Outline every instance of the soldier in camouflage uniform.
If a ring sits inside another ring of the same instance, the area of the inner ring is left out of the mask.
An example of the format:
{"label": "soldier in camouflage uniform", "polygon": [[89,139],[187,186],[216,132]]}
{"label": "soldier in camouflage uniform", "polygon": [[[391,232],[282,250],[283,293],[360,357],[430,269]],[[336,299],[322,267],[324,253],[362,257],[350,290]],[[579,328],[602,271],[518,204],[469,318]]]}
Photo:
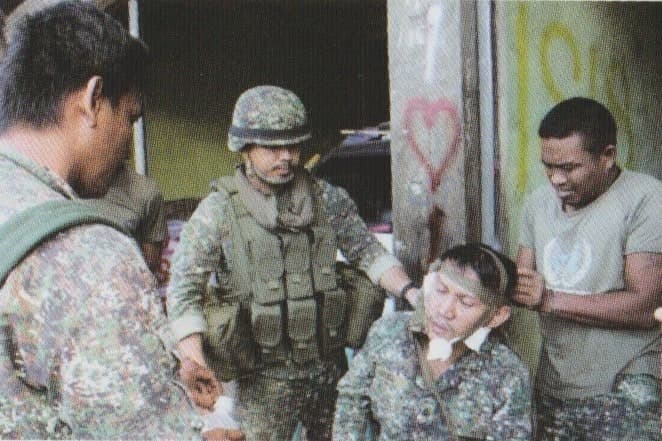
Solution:
{"label": "soldier in camouflage uniform", "polygon": [[[311,440],[330,440],[337,381],[346,369],[342,328],[348,298],[338,287],[335,266],[335,254],[339,248],[348,260],[388,291],[415,301],[418,293],[398,261],[383,248],[358,215],[356,206],[345,191],[313,177],[299,165],[301,144],[311,138],[305,109],[298,97],[290,91],[274,86],[260,86],[248,90],[239,97],[235,106],[228,144],[231,151],[240,152],[243,159],[234,176],[221,178],[214,191],[202,201],[183,229],[178,247],[173,257],[167,300],[172,329],[178,339],[180,352],[202,366],[209,362],[221,380],[238,379],[237,412],[248,440],[291,440],[298,419],[303,423]],[[210,291],[205,288],[211,272],[215,275],[216,287]],[[195,384],[194,380],[184,378],[186,384]]]}
{"label": "soldier in camouflage uniform", "polygon": [[576,96],[554,106],[541,121],[538,133],[541,139],[541,158],[551,185],[541,186],[528,197],[524,204],[518,256],[518,285],[515,300],[541,313],[542,348],[535,388],[538,440],[658,440],[660,436],[659,416],[661,332],[652,315],[662,293],[662,183],[655,178],[618,167],[616,160],[617,127],[613,115],[601,104],[591,99]]}
{"label": "soldier in camouflage uniform", "polygon": [[[0,291],[0,437],[14,439],[201,439],[201,421],[175,376],[175,360],[166,349],[168,327],[156,294],[155,280],[145,264],[134,240],[113,229],[99,224],[74,227],[41,244],[11,271]],[[64,2],[26,17],[15,30],[0,70],[0,224],[19,212],[41,202],[102,195],[107,189],[120,163],[129,156],[133,122],[141,115],[139,96],[146,49],[141,42],[132,38],[119,23],[90,4]]]}
{"label": "soldier in camouflage uniform", "polygon": [[454,247],[443,254],[424,281],[423,298],[414,312],[397,312],[383,317],[374,324],[363,348],[354,358],[349,371],[338,384],[338,397],[332,439],[340,441],[362,440],[369,427],[377,440],[455,441],[472,439],[512,441],[531,439],[531,390],[527,367],[491,330],[497,328],[509,318],[508,296],[515,284],[515,267],[513,262],[484,246],[473,244]]}

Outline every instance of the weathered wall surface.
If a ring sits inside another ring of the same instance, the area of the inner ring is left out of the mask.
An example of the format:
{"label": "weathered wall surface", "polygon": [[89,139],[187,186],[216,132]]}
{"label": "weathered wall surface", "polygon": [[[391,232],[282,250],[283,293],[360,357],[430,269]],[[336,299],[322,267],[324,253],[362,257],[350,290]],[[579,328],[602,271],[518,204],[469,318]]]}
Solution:
{"label": "weathered wall surface", "polygon": [[203,196],[208,193],[210,179],[230,173],[239,156],[228,151],[226,145],[227,133],[235,100],[245,89],[262,84],[273,84],[290,89],[298,94],[308,109],[313,130],[312,151],[325,151],[341,142],[340,129],[360,128],[388,120],[388,74],[386,50],[386,4],[378,2],[276,2],[265,0],[246,2],[160,2],[142,0],[141,5],[142,35],[152,51],[152,75],[146,95],[146,122],[150,173],[162,186],[166,199]]}
{"label": "weathered wall surface", "polygon": [[516,251],[521,203],[526,194],[545,181],[539,158],[538,124],[547,111],[557,102],[573,96],[588,96],[605,104],[615,116],[619,129],[617,146],[620,165],[662,178],[662,134],[658,128],[662,117],[662,62],[659,57],[661,4],[618,2],[496,2],[498,112],[501,164],[502,235],[506,249],[512,253]]}
{"label": "weathered wall surface", "polygon": [[465,233],[464,151],[462,139],[462,75],[460,30],[461,1],[410,0],[392,0],[387,3],[388,19],[389,72],[390,83],[394,229],[396,238],[395,251],[413,276],[417,277],[440,250],[464,241]]}

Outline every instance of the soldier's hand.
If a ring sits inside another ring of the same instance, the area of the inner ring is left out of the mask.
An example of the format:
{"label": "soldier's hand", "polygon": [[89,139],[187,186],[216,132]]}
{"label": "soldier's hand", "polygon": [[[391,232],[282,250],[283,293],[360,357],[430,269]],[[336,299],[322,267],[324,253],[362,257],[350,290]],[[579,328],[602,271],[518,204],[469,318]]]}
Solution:
{"label": "soldier's hand", "polygon": [[211,370],[201,365],[186,356],[181,362],[179,373],[181,379],[188,390],[195,404],[206,409],[212,409],[217,399],[222,393],[222,387]]}
{"label": "soldier's hand", "polygon": [[203,441],[244,441],[245,437],[244,433],[238,430],[225,429],[221,428],[216,428],[202,433]]}
{"label": "soldier's hand", "polygon": [[517,268],[517,282],[513,299],[517,302],[531,309],[539,310],[550,293],[546,288],[544,279],[542,275],[534,270],[526,268]]}
{"label": "soldier's hand", "polygon": [[662,322],[662,307],[660,307],[656,309],[654,315],[656,319],[657,320],[661,322]]}

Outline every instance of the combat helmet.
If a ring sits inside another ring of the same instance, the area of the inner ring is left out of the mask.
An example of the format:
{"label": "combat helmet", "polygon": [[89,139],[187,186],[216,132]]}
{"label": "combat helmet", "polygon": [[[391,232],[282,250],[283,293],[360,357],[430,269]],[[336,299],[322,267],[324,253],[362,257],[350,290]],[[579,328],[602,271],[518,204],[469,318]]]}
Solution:
{"label": "combat helmet", "polygon": [[277,146],[298,144],[311,138],[305,107],[299,98],[291,91],[276,86],[264,85],[249,89],[240,95],[235,105],[228,137],[228,148],[234,152],[239,152],[246,144],[258,144],[268,146]]}

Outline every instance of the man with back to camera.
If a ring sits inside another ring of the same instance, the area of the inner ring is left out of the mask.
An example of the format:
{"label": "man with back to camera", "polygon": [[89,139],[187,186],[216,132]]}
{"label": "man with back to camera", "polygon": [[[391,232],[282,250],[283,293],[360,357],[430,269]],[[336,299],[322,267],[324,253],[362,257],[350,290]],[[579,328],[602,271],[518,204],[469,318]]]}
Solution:
{"label": "man with back to camera", "polygon": [[[202,404],[207,404],[217,397],[207,392],[187,368],[210,364],[221,380],[237,379],[237,413],[248,440],[290,440],[300,419],[310,440],[330,440],[337,382],[346,369],[342,318],[348,305],[347,295],[339,289],[335,264],[336,251],[340,249],[348,260],[389,292],[397,293],[415,303],[419,290],[413,286],[399,262],[384,249],[359,217],[356,206],[345,191],[311,176],[299,163],[302,146],[311,136],[304,106],[294,92],[273,86],[258,86],[244,92],[237,100],[229,133],[228,149],[240,153],[243,161],[233,176],[219,179],[217,189],[201,202],[184,228],[172,261],[170,282],[167,295],[169,318],[182,355],[189,358],[181,372],[185,383],[193,388]],[[205,289],[210,273],[215,273],[218,286],[214,292]]]}
{"label": "man with back to camera", "polygon": [[[133,240],[108,226],[86,225],[72,228],[42,243],[15,267],[0,290],[1,336],[0,363],[0,436],[12,439],[199,439],[202,423],[173,375],[177,365],[164,346],[167,325],[156,294],[155,281]],[[131,37],[121,24],[89,3],[68,1],[24,16],[15,29],[0,65],[0,224],[30,207],[49,201],[103,196],[121,164],[129,156],[132,124],[141,115],[141,93],[147,50],[142,42]]]}
{"label": "man with back to camera", "polygon": [[516,300],[540,313],[542,334],[542,352],[536,381],[537,439],[651,440],[659,439],[659,393],[660,329],[652,316],[662,293],[662,183],[653,177],[620,168],[616,163],[616,124],[610,112],[595,100],[578,97],[566,100],[553,107],[541,122],[538,133],[542,144],[542,162],[551,185],[541,187],[528,197],[524,205],[518,258],[518,284]]}

